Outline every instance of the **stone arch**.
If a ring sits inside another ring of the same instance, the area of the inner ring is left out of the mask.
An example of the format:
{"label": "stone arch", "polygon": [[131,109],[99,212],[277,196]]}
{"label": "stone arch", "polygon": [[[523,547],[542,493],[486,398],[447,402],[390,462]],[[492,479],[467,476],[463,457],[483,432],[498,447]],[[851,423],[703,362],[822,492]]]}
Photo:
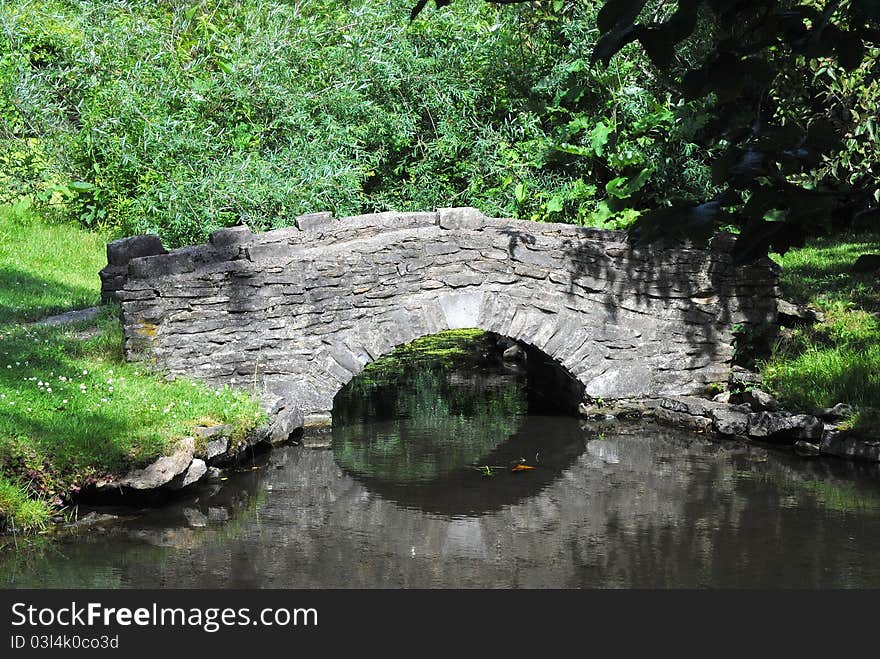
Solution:
{"label": "stone arch", "polygon": [[297,407],[316,421],[325,421],[329,418],[335,397],[342,388],[361,373],[367,365],[387,355],[397,348],[423,337],[454,329],[476,329],[497,334],[527,345],[547,356],[573,380],[585,386],[584,379],[593,371],[577,368],[579,349],[588,338],[583,334],[566,335],[574,326],[571,322],[559,324],[559,319],[569,320],[564,313],[527,304],[521,300],[495,292],[478,290],[444,293],[430,299],[406,300],[377,319],[367,319],[337,333],[315,354],[315,364],[306,380],[292,384],[286,383],[273,393],[284,407]]}

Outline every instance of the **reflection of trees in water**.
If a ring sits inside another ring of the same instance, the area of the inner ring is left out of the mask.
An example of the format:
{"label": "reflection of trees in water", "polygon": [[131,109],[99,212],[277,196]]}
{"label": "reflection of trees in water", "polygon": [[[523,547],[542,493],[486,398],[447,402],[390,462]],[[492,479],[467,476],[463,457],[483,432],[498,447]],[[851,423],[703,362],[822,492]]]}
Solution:
{"label": "reflection of trees in water", "polygon": [[406,377],[395,383],[366,383],[346,391],[337,398],[337,406],[334,410],[333,451],[339,465],[355,474],[398,482],[428,481],[478,461],[514,433],[521,423],[526,407],[525,394],[514,378],[478,374],[451,379],[443,369],[422,367],[408,370]]}

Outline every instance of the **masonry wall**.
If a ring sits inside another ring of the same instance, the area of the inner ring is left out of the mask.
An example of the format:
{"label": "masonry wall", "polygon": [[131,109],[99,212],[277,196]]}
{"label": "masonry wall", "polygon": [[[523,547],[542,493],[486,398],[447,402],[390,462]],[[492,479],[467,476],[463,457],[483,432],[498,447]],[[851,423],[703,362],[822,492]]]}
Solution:
{"label": "masonry wall", "polygon": [[256,389],[275,410],[296,407],[308,415],[329,414],[335,393],[369,362],[418,337],[451,328],[476,327],[528,343],[556,360],[584,385],[587,397],[606,399],[703,393],[708,383],[726,380],[734,325],[775,321],[778,271],[768,259],[743,268],[732,265],[729,241],[717,239],[710,250],[655,245],[637,249],[624,242],[624,234],[572,226],[487,218],[474,209],[443,209],[429,213],[385,213],[334,220],[328,213],[301,217],[296,227],[255,234],[240,226],[214,233],[209,244],[166,252],[154,236],[130,238],[108,245],[108,268],[102,272],[105,298],[121,301],[128,359],[147,360],[169,372]]}

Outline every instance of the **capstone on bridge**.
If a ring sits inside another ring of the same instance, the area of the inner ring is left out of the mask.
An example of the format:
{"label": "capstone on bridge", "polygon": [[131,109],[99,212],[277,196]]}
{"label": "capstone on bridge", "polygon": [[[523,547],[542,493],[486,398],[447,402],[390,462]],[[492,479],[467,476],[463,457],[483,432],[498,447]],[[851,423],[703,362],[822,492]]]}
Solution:
{"label": "capstone on bridge", "polygon": [[369,363],[415,338],[454,328],[477,328],[518,340],[545,353],[576,379],[589,399],[616,399],[705,393],[708,384],[727,379],[735,326],[775,321],[779,271],[768,258],[745,267],[733,264],[730,240],[720,237],[707,250],[686,245],[633,247],[622,233],[567,225],[487,218],[473,208],[454,208],[422,213],[382,213],[335,220],[328,212],[299,217],[296,226],[256,234],[243,225],[214,232],[208,244],[166,251],[157,236],[136,236],[108,244],[108,266],[102,271],[103,297],[120,301],[127,359],[147,360],[171,373],[258,390],[273,414],[305,414],[307,423],[329,418],[336,393]]}

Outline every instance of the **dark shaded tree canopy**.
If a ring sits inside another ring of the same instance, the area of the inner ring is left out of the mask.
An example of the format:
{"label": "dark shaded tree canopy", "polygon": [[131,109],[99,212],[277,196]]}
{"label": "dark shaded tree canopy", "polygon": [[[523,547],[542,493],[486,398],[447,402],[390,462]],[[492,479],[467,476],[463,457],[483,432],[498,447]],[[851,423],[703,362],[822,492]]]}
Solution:
{"label": "dark shaded tree canopy", "polygon": [[[870,58],[869,79],[876,79],[875,58],[869,51],[880,43],[880,0],[682,0],[649,4],[646,0],[605,0],[597,18],[599,37],[593,47],[592,59],[606,64],[626,45],[637,42],[683,101],[700,101],[704,115],[701,139],[722,149],[712,165],[713,181],[722,192],[696,205],[671,199],[669,205],[644,213],[629,232],[636,242],[664,237],[706,240],[722,227],[731,227],[739,233],[735,252],[739,260],[748,261],[772,251],[783,252],[812,236],[857,222],[864,227],[878,224],[876,186],[880,164],[870,162],[859,180],[843,180],[820,170],[829,156],[842,149],[844,135],[850,130],[854,117],[831,118],[827,100],[811,94],[787,95],[786,82],[803,75],[809,62],[826,61],[851,72]],[[701,62],[688,62],[679,56],[686,41],[698,34],[709,45]],[[428,0],[420,0],[412,9],[413,20],[424,10]],[[527,0],[484,0],[494,4],[520,4]],[[437,8],[451,4],[451,0],[434,0]]]}

